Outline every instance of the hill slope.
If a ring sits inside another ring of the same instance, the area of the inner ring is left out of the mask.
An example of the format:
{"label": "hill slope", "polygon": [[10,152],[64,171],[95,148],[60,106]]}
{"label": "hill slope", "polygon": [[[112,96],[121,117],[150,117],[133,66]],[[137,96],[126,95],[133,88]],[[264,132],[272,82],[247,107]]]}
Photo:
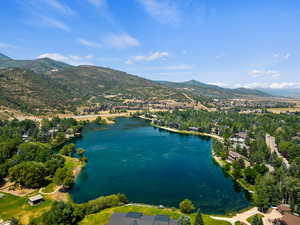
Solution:
{"label": "hill slope", "polygon": [[14,67],[28,69],[32,70],[37,73],[49,73],[52,71],[60,70],[72,67],[72,66],[62,62],[57,61],[47,58],[42,58],[34,60],[15,60],[8,57],[0,53],[0,67],[1,69]]}
{"label": "hill slope", "polygon": [[49,77],[37,74],[30,70],[19,68],[9,68],[7,69],[0,69],[0,105],[19,110],[25,112],[34,113],[32,114],[38,113],[41,111],[52,111],[52,109],[59,110],[63,110],[74,107],[80,102],[76,101],[74,96],[71,92],[67,91],[65,87],[57,82],[48,78]]}
{"label": "hill slope", "polygon": [[261,91],[253,89],[240,88],[236,89],[232,89],[224,88],[214,85],[205,84],[194,80],[190,80],[192,81],[182,82],[178,82],[158,81],[158,84],[159,83],[175,89],[188,92],[192,94],[197,95],[215,98],[230,98],[251,97],[268,97],[272,95],[270,95]]}

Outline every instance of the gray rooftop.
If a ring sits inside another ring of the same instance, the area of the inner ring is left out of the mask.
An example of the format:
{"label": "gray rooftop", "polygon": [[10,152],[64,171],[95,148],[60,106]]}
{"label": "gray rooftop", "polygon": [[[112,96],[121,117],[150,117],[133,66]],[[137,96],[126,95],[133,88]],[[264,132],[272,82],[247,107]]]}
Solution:
{"label": "gray rooftop", "polygon": [[115,213],[111,216],[110,221],[108,225],[177,225],[176,220],[170,219],[169,216],[163,215],[159,215],[153,216],[145,215],[141,213],[131,212],[127,213]]}
{"label": "gray rooftop", "polygon": [[41,195],[35,195],[37,196],[33,196],[28,199],[32,202],[37,201],[44,199],[43,198],[43,196]]}

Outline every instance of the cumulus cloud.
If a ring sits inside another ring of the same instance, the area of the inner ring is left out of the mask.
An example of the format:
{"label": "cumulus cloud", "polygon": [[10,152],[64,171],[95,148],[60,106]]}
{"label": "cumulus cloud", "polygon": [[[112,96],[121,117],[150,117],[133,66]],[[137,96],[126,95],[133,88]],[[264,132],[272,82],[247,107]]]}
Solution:
{"label": "cumulus cloud", "polygon": [[126,61],[126,64],[131,64],[135,61],[152,61],[162,58],[169,56],[169,53],[167,52],[161,52],[157,51],[157,52],[150,53],[149,55],[141,55],[135,56],[130,59]]}
{"label": "cumulus cloud", "polygon": [[92,65],[94,64],[88,61],[94,58],[94,57],[92,54],[84,56],[74,55],[65,55],[58,53],[46,53],[41,55],[40,55],[36,58],[49,58],[54,60],[64,62],[73,65],[77,66],[78,65]]}
{"label": "cumulus cloud", "polygon": [[110,34],[102,38],[103,44],[105,44],[107,46],[114,48],[122,48],[135,47],[140,46],[140,42],[136,39],[128,34],[124,33],[120,33],[122,34]]}
{"label": "cumulus cloud", "polygon": [[280,76],[280,72],[279,71],[269,70],[252,70],[250,73],[252,77],[256,78],[265,76],[269,76],[275,78]]}
{"label": "cumulus cloud", "polygon": [[137,0],[144,8],[147,13],[156,20],[163,24],[176,24],[180,22],[181,18],[180,14],[178,9],[174,3],[174,0]]}
{"label": "cumulus cloud", "polygon": [[88,47],[93,47],[98,48],[103,46],[99,43],[92,41],[84,39],[80,39],[78,40],[80,43],[81,44]]}

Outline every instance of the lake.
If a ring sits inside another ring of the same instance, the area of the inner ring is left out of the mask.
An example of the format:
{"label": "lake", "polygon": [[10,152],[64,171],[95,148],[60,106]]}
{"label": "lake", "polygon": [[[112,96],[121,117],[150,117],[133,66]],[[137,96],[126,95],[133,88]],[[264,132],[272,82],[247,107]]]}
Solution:
{"label": "lake", "polygon": [[221,168],[212,160],[211,151],[212,142],[210,138],[173,133],[149,126],[149,122],[141,119],[127,118],[118,118],[115,124],[109,125],[101,125],[91,124],[85,127],[82,134],[82,138],[76,140],[76,145],[87,150],[86,155],[89,161],[78,177],[75,186],[71,191],[71,195],[75,202],[80,203],[105,195],[120,193],[126,194],[131,202],[152,204],[173,207],[177,207],[181,200],[188,198],[205,213],[218,214],[234,211],[247,207],[250,203],[246,196],[246,191],[225,174]]}

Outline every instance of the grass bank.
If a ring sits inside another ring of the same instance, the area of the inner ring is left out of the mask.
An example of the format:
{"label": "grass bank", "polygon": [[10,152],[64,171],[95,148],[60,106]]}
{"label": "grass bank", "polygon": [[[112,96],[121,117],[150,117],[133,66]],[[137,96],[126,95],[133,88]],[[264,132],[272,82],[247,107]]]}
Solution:
{"label": "grass bank", "polygon": [[[98,213],[90,215],[84,218],[79,224],[80,225],[103,225],[108,224],[109,220],[113,213],[115,213],[140,212],[146,215],[167,215],[171,217],[173,219],[177,219],[182,215],[184,215],[177,209],[170,208],[160,209],[154,206],[144,205],[126,205],[124,206],[116,207],[104,210]],[[229,225],[231,224],[225,221],[216,220],[212,219],[209,215],[203,215],[204,224],[207,225]],[[192,224],[194,223],[195,216],[195,212],[194,214],[187,215],[191,218]]]}
{"label": "grass bank", "polygon": [[217,135],[206,133],[194,131],[180,130],[172,128],[161,126],[157,125],[153,123],[149,123],[153,126],[157,128],[158,128],[172,132],[176,133],[185,134],[201,136],[204,136],[214,138],[220,141],[223,141],[223,138]]}

